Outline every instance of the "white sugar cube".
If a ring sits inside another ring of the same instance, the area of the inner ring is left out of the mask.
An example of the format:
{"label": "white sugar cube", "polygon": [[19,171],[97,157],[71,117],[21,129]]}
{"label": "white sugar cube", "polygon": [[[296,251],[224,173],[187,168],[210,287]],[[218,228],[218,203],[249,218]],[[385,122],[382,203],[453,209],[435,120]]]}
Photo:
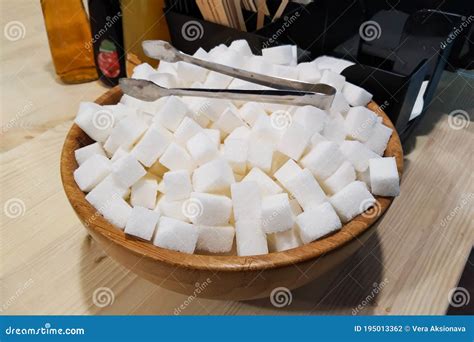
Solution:
{"label": "white sugar cube", "polygon": [[252,56],[248,58],[247,58],[242,68],[248,71],[252,71],[261,74],[272,75],[274,71],[274,65],[269,63],[264,60],[263,56]]}
{"label": "white sugar cube", "polygon": [[190,174],[188,170],[177,170],[175,171],[170,171],[165,173],[163,177],[164,192],[168,200],[174,201],[179,200],[183,200],[189,198],[192,191],[192,186],[191,181]]}
{"label": "white sugar cube", "polygon": [[77,115],[74,121],[89,137],[96,141],[105,142],[112,130],[115,124],[112,112],[95,103],[87,102],[81,102],[79,108]]}
{"label": "white sugar cube", "polygon": [[333,206],[341,220],[344,223],[349,221],[356,216],[360,214],[370,207],[375,203],[375,199],[366,187],[365,183],[358,181],[354,181],[335,194],[330,198],[330,202]]}
{"label": "white sugar cube", "polygon": [[[131,213],[132,208],[130,206],[122,197],[127,190],[120,185],[115,182],[113,177],[110,175],[106,178],[88,194],[87,193],[86,199],[98,212],[104,216],[104,218],[112,224],[122,229],[124,228]],[[91,220],[96,219],[93,216]]]}
{"label": "white sugar cube", "polygon": [[271,179],[268,175],[258,168],[252,168],[248,174],[242,179],[242,182],[256,182],[257,185],[260,191],[262,196],[266,196],[275,195],[282,192],[283,190],[276,182]]}
{"label": "white sugar cube", "polygon": [[[138,108],[138,112],[139,114],[140,110],[153,115],[153,116],[157,114],[168,100],[168,97],[164,96],[165,97],[161,97],[154,101],[142,101],[142,103],[139,109]],[[174,81],[178,82],[178,79]]]}
{"label": "white sugar cube", "polygon": [[291,116],[289,112],[283,111],[275,112],[270,116],[262,115],[258,117],[251,129],[252,135],[255,139],[265,139],[272,143],[277,144],[281,137],[285,129],[287,128],[291,121]]}
{"label": "white sugar cube", "polygon": [[[287,162],[290,158],[284,154],[279,151],[275,151],[273,157],[272,162],[272,166],[270,172],[267,174],[272,175]],[[311,146],[309,144],[305,151]]]}
{"label": "white sugar cube", "polygon": [[[235,89],[256,90],[260,90],[261,86],[262,88],[263,86],[240,79],[236,78],[234,78],[230,84],[229,83],[228,89]],[[235,100],[232,102],[238,106],[239,106],[245,103],[245,101],[241,101]]]}
{"label": "white sugar cube", "polygon": [[301,167],[294,161],[290,158],[285,164],[274,173],[274,177],[286,188],[289,180],[294,177],[302,171]]}
{"label": "white sugar cube", "polygon": [[176,70],[178,78],[182,81],[189,84],[195,81],[201,82],[205,82],[206,78],[207,78],[208,70],[204,68],[195,65],[180,61],[176,63]]}
{"label": "white sugar cube", "polygon": [[174,134],[175,141],[183,145],[185,145],[188,140],[198,133],[203,131],[203,129],[197,122],[192,119],[188,117],[185,117],[177,128]]}
{"label": "white sugar cube", "polygon": [[248,140],[250,137],[251,131],[248,127],[244,126],[240,126],[234,130],[228,135],[224,141],[224,143],[229,140],[233,139],[237,139]]}
{"label": "white sugar cube", "polygon": [[199,89],[204,88],[204,84],[202,82],[197,81],[193,82],[190,86],[190,88],[197,88]]}
{"label": "white sugar cube", "polygon": [[333,66],[337,64],[339,60],[339,58],[330,56],[323,55],[316,58],[313,62],[314,63],[322,70],[326,69],[330,69],[331,70]]}
{"label": "white sugar cube", "polygon": [[153,240],[153,244],[160,247],[185,253],[192,254],[196,247],[199,231],[194,225],[171,218],[162,215],[159,220],[157,231]]}
{"label": "white sugar cube", "polygon": [[129,188],[122,185],[116,178],[113,174],[110,174],[104,178],[101,182],[90,191],[86,198],[94,199],[95,202],[104,202],[111,197],[115,197],[126,198],[129,194]]}
{"label": "white sugar cube", "polygon": [[[124,118],[129,115],[136,115],[137,113],[137,109],[125,105],[121,103],[118,103],[114,105],[107,105],[101,106],[105,109],[110,110],[114,118],[114,123],[117,123]],[[154,105],[156,105],[156,102],[153,102]]]}
{"label": "white sugar cube", "polygon": [[356,176],[355,169],[349,161],[345,161],[336,171],[335,173],[328,178],[323,182],[323,186],[328,194],[335,194],[347,185],[352,182],[356,180]]}
{"label": "white sugar cube", "polygon": [[349,104],[343,95],[339,92],[337,92],[334,97],[330,110],[331,112],[335,112],[340,113],[344,115],[348,112],[350,108]]}
{"label": "white sugar cube", "polygon": [[280,232],[288,230],[292,228],[294,224],[294,217],[289,203],[288,194],[283,193],[281,194],[273,195],[264,197],[262,201],[262,228],[264,232],[268,234],[273,233]]}
{"label": "white sugar cube", "polygon": [[170,96],[159,112],[155,116],[154,120],[166,128],[173,132],[175,132],[182,120],[190,113],[187,105],[176,96]]}
{"label": "white sugar cube", "polygon": [[392,129],[378,122],[377,122],[374,127],[372,134],[369,138],[364,144],[364,145],[377,154],[381,156],[383,155],[393,131]]}
{"label": "white sugar cube", "polygon": [[292,199],[289,201],[292,212],[295,217],[297,216],[303,211],[298,202],[296,199]]}
{"label": "white sugar cube", "polygon": [[126,117],[119,122],[117,124],[113,129],[109,137],[104,145],[104,149],[108,152],[112,154],[120,147],[128,149],[141,137],[148,127],[142,116],[136,115],[132,115]]}
{"label": "white sugar cube", "polygon": [[223,44],[219,44],[211,49],[208,53],[209,56],[215,58],[216,58],[227,51],[228,47],[227,46]]}
{"label": "white sugar cube", "polygon": [[312,62],[316,63],[321,70],[326,69],[328,69],[338,74],[348,67],[354,64],[354,63],[343,59],[329,56],[321,56],[317,58]]}
{"label": "white sugar cube", "polygon": [[190,222],[189,217],[185,215],[185,211],[182,209],[185,207],[185,203],[190,199],[173,201],[167,199],[166,195],[159,198],[155,211],[160,212],[162,215],[186,222]]}
{"label": "white sugar cube", "polygon": [[156,162],[158,158],[162,156],[166,149],[173,139],[173,135],[169,131],[164,128],[157,125],[154,125],[148,129],[136,146],[132,149],[131,154],[135,156],[141,163],[147,167],[149,167]]}
{"label": "white sugar cube", "polygon": [[228,190],[231,184],[235,182],[235,178],[231,167],[227,161],[219,158],[209,162],[201,166],[195,170],[192,177],[194,189],[197,192],[222,192]]}
{"label": "white sugar cube", "polygon": [[130,108],[141,109],[141,108],[145,102],[145,101],[140,100],[126,94],[124,94],[121,98],[119,103],[120,103]]}
{"label": "white sugar cube", "polygon": [[400,192],[399,177],[395,157],[388,157],[384,158],[371,159],[369,160],[370,174],[370,181],[372,193],[375,195],[384,196],[398,196]]}
{"label": "white sugar cube", "polygon": [[131,235],[150,241],[156,228],[158,222],[160,217],[159,213],[143,207],[137,206],[133,206],[130,216],[127,221],[124,232],[127,234]]}
{"label": "white sugar cube", "polygon": [[188,106],[189,110],[188,117],[192,118],[195,122],[203,128],[207,127],[210,122],[209,118],[205,115],[205,111],[209,106],[208,99],[203,98],[189,97],[183,97],[182,99]]}
{"label": "white sugar cube", "polygon": [[199,234],[197,242],[197,250],[205,251],[212,253],[226,253],[231,251],[233,243],[235,232],[234,227],[230,226],[210,226],[198,225],[198,230]]}
{"label": "white sugar cube", "polygon": [[297,80],[298,78],[299,73],[298,69],[294,66],[280,65],[274,64],[270,76],[280,77],[281,78]]}
{"label": "white sugar cube", "polygon": [[231,191],[233,210],[235,221],[246,219],[254,219],[262,217],[262,196],[259,188],[257,183],[252,181],[242,181],[242,182],[231,184]]}
{"label": "white sugar cube", "polygon": [[239,116],[235,109],[231,108],[228,108],[224,110],[224,111],[217,120],[214,124],[214,127],[220,129],[223,133],[228,134],[229,134],[235,129],[240,126],[245,126],[245,124]]}
{"label": "white sugar cube", "polygon": [[372,98],[372,94],[364,89],[353,84],[346,81],[342,90],[342,93],[348,102],[352,106],[366,106],[370,102]]}
{"label": "white sugar cube", "polygon": [[231,215],[232,205],[232,201],[227,196],[205,193],[192,192],[190,197],[191,198],[183,203],[183,213],[194,223],[200,225],[205,225],[216,226],[228,224]]}
{"label": "white sugar cube", "polygon": [[260,103],[254,102],[246,102],[239,110],[239,115],[245,122],[251,126],[253,126],[256,120],[261,116],[267,116],[267,115],[263,107]]}
{"label": "white sugar cube", "polygon": [[130,205],[123,199],[119,197],[113,197],[111,200],[97,210],[102,214],[107,221],[121,229],[124,229],[129,218],[131,214],[132,209]]}
{"label": "white sugar cube", "polygon": [[313,106],[301,106],[296,109],[293,116],[293,121],[300,124],[302,126],[308,131],[313,134],[313,133],[322,131],[328,119],[328,116],[326,112],[320,109]]}
{"label": "white sugar cube", "polygon": [[298,71],[298,79],[301,81],[314,84],[319,83],[321,76],[320,70],[316,64],[312,62],[306,62],[302,63],[299,63],[296,67]]}
{"label": "white sugar cube", "polygon": [[273,144],[266,139],[260,138],[256,136],[251,136],[249,141],[248,156],[248,162],[251,167],[257,167],[266,172],[270,172],[271,169],[274,150]]}
{"label": "white sugar cube", "polygon": [[310,207],[321,203],[326,200],[326,196],[319,184],[314,177],[310,170],[304,169],[298,173],[287,181],[285,186],[288,190],[295,198],[301,206],[305,210]]}
{"label": "white sugar cube", "polygon": [[175,76],[177,72],[176,69],[176,63],[172,63],[161,60],[158,65],[157,70],[160,73],[166,73],[175,74]]}
{"label": "white sugar cube", "polygon": [[282,136],[277,146],[278,151],[284,154],[293,159],[298,160],[301,156],[308,145],[312,134],[301,125],[295,122],[293,122],[285,131]]}
{"label": "white sugar cube", "polygon": [[319,82],[324,84],[328,84],[336,89],[336,91],[341,91],[345,83],[345,77],[337,73],[330,70],[324,70],[320,80]]}
{"label": "white sugar cube", "polygon": [[348,136],[356,140],[363,142],[367,141],[373,133],[373,129],[377,122],[377,115],[370,110],[364,107],[359,106],[357,107],[352,107],[348,112],[345,119],[345,128]]}
{"label": "white sugar cube", "polygon": [[134,207],[138,206],[143,207],[150,209],[154,209],[156,205],[156,201],[158,186],[156,179],[150,179],[142,178],[132,186],[131,191],[130,203]]}
{"label": "white sugar cube", "polygon": [[110,160],[111,160],[112,164],[113,163],[125,156],[129,154],[130,152],[131,151],[126,148],[122,147],[119,147],[113,154]]}
{"label": "white sugar cube", "polygon": [[236,40],[232,42],[229,46],[229,49],[231,49],[237,52],[239,55],[244,56],[251,56],[253,55],[249,45],[247,41],[244,39],[239,39],[241,40]]}
{"label": "white sugar cube", "polygon": [[260,103],[264,108],[266,112],[270,114],[277,111],[282,112],[289,112],[290,114],[296,110],[297,106],[292,106],[284,104],[275,103],[271,102],[260,102]]}
{"label": "white sugar cube", "polygon": [[123,157],[112,164],[112,171],[115,176],[120,183],[127,187],[131,186],[146,174],[146,171],[133,155],[129,154],[129,155]]}
{"label": "white sugar cube", "polygon": [[194,57],[205,60],[207,60],[208,56],[208,53],[202,48],[200,47],[194,52],[193,57]]}
{"label": "white sugar cube", "polygon": [[331,112],[331,113],[322,132],[322,136],[324,136],[327,140],[335,142],[339,144],[343,142],[346,136],[345,123],[344,117],[340,113],[336,112]]}
{"label": "white sugar cube", "polygon": [[236,174],[245,174],[247,169],[248,147],[248,140],[246,139],[233,138],[229,139],[230,135],[225,141],[222,152],[223,158],[227,160]]}
{"label": "white sugar cube", "polygon": [[316,147],[319,143],[326,141],[328,141],[328,139],[327,139],[319,133],[317,133],[317,132],[313,134],[310,140],[311,146],[312,148]]}
{"label": "white sugar cube", "polygon": [[327,201],[321,204],[313,207],[301,214],[297,216],[296,220],[297,222],[300,236],[303,243],[309,243],[341,228],[342,226],[341,222],[333,207]]}
{"label": "white sugar cube", "polygon": [[353,165],[355,169],[359,172],[363,172],[368,168],[369,164],[369,159],[376,158],[380,158],[380,156],[375,153],[368,148],[363,144],[358,141],[350,141],[348,140],[343,142],[340,146],[340,150],[344,155]]}
{"label": "white sugar cube", "polygon": [[370,176],[370,167],[368,167],[365,171],[361,172],[357,172],[356,170],[356,179],[361,181],[364,182],[369,190],[370,191],[371,191]]}
{"label": "white sugar cube", "polygon": [[75,158],[79,166],[85,162],[88,158],[94,155],[101,155],[105,157],[106,157],[105,151],[103,149],[100,143],[96,142],[96,143],[91,144],[75,150]]}
{"label": "white sugar cube", "polygon": [[186,145],[187,149],[197,165],[201,165],[216,158],[218,154],[218,151],[214,143],[208,136],[205,132],[199,132],[187,141]]}
{"label": "white sugar cube", "polygon": [[74,171],[74,178],[77,184],[82,191],[88,192],[94,188],[100,182],[111,172],[111,162],[104,156],[96,154],[90,157],[81,165]]}
{"label": "white sugar cube", "polygon": [[217,149],[220,145],[220,141],[221,139],[220,135],[220,131],[215,129],[204,129],[204,131],[214,144],[216,147]]}
{"label": "white sugar cube", "polygon": [[152,66],[147,63],[143,63],[138,65],[133,69],[133,72],[131,78],[148,80],[149,75],[150,75],[156,72],[156,71]]}
{"label": "white sugar cube", "polygon": [[154,72],[148,76],[148,79],[152,82],[162,87],[167,88],[172,88],[177,87],[181,84],[179,80],[175,74]]}
{"label": "white sugar cube", "polygon": [[207,76],[206,80],[204,83],[205,88],[216,89],[224,89],[228,87],[228,86],[231,82],[233,78],[231,76],[225,75],[225,74],[213,71],[210,71]]}
{"label": "white sugar cube", "polygon": [[262,224],[261,219],[247,219],[235,222],[237,252],[238,256],[246,256],[266,254],[268,253],[268,248],[266,236],[262,229]]}
{"label": "white sugar cube", "polygon": [[302,158],[301,163],[304,167],[308,168],[318,180],[323,181],[335,172],[345,160],[344,156],[340,150],[337,144],[333,142],[321,142],[309,152],[306,156]]}
{"label": "white sugar cube", "polygon": [[268,245],[270,252],[279,252],[299,247],[303,244],[299,236],[298,231],[294,228],[286,231],[269,234],[267,235],[268,241]]}
{"label": "white sugar cube", "polygon": [[186,150],[183,147],[173,142],[167,146],[167,148],[161,157],[160,156],[159,162],[166,167],[171,170],[181,170],[179,169],[194,170],[195,164],[192,158]]}
{"label": "white sugar cube", "polygon": [[296,55],[294,51],[297,47],[294,45],[281,45],[278,46],[267,48],[262,49],[262,56],[268,63],[284,65],[297,65]]}
{"label": "white sugar cube", "polygon": [[219,54],[217,59],[219,64],[221,64],[232,67],[236,68],[240,68],[243,64],[244,60],[240,54],[235,51],[231,49],[228,49],[222,53]]}

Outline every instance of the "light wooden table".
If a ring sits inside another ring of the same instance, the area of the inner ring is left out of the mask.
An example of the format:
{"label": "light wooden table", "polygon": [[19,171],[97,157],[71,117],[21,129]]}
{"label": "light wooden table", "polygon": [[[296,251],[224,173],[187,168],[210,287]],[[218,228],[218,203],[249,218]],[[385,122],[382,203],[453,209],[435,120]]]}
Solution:
{"label": "light wooden table", "polygon": [[[406,164],[401,192],[386,215],[379,221],[376,231],[354,256],[341,267],[333,270],[323,278],[293,292],[292,304],[280,309],[273,307],[268,299],[243,302],[215,301],[197,298],[191,301],[185,296],[168,291],[139,278],[110,259],[88,236],[76,217],[63,192],[59,175],[59,159],[62,143],[80,100],[93,100],[106,90],[96,82],[73,86],[60,84],[55,80],[38,2],[1,0],[1,27],[13,20],[21,21],[26,29],[25,38],[12,42],[2,37],[1,62],[1,106],[2,126],[0,168],[1,212],[0,245],[1,286],[0,311],[4,314],[173,314],[180,305],[190,301],[181,314],[321,314],[444,314],[447,308],[449,292],[457,283],[474,241],[473,216],[473,123],[459,130],[451,129],[447,114],[460,108],[473,116],[473,99],[474,80],[472,74],[444,74],[435,101],[413,137],[407,144]],[[95,305],[92,299],[94,291],[102,287],[110,288],[114,296],[113,304],[103,307]],[[6,211],[6,207],[14,208],[15,203],[19,211]]]}

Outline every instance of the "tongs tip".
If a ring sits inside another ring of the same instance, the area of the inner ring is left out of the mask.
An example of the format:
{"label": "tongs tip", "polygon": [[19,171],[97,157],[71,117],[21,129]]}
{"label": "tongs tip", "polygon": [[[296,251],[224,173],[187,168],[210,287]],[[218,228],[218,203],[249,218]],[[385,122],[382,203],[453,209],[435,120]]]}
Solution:
{"label": "tongs tip", "polygon": [[175,48],[169,43],[165,41],[159,40],[146,40],[142,42],[142,47],[144,52],[147,57],[159,60],[163,60],[169,62],[176,62],[180,60],[179,55],[179,51]]}

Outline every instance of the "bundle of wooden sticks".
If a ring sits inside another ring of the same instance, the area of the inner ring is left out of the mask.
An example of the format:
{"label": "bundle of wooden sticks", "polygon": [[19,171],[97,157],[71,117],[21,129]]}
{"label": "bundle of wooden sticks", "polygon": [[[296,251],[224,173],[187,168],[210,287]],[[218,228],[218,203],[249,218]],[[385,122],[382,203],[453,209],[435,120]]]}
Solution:
{"label": "bundle of wooden sticks", "polygon": [[[247,11],[257,13],[257,19],[256,30],[260,29],[264,26],[265,17],[270,17],[271,21],[274,21],[281,17],[290,0],[281,0],[275,12],[271,14],[266,0],[195,0],[204,19],[208,21],[237,29],[243,31],[247,31],[247,27],[242,10],[244,9]],[[309,1],[291,1],[302,3],[308,2]]]}

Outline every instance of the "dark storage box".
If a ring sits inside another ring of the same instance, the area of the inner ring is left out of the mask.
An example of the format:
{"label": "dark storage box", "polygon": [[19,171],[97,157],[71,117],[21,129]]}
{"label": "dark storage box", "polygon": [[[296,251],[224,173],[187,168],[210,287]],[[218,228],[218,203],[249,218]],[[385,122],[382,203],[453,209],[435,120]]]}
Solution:
{"label": "dark storage box", "polygon": [[[430,103],[453,46],[456,42],[465,38],[470,28],[457,29],[467,22],[470,26],[473,20],[460,15],[432,10],[423,10],[410,14],[395,10],[381,10],[366,18],[368,12],[357,2],[342,0],[313,3],[304,7],[290,2],[284,16],[272,23],[268,23],[260,30],[253,32],[244,32],[203,20],[199,13],[194,16],[185,15],[172,11],[165,11],[173,45],[184,52],[192,54],[200,47],[209,50],[218,44],[227,44],[238,39],[246,39],[255,53],[259,53],[262,48],[282,44],[296,44],[299,49],[299,61],[307,61],[322,55],[329,55],[350,60],[356,64],[345,69],[342,73],[348,81],[364,87],[374,95],[374,99],[390,117],[403,139],[421,116],[414,120],[408,121],[423,80],[429,82],[424,95],[423,112]],[[244,13],[248,21],[248,27],[252,27],[254,15],[250,13]],[[368,24],[376,36],[368,36],[362,31]],[[191,26],[195,30],[192,36],[189,30]]]}

